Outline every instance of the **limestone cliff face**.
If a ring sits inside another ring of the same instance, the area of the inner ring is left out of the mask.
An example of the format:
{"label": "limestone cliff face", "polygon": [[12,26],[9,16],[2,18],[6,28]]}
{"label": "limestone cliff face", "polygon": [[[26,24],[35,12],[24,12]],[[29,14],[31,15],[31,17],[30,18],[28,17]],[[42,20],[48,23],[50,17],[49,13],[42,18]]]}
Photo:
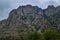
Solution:
{"label": "limestone cliff face", "polygon": [[[43,12],[41,8],[38,8],[37,6],[31,6],[31,5],[21,6],[16,9],[15,9],[11,11],[10,14],[8,18],[7,21],[9,21],[7,22],[8,24],[9,24],[9,26],[18,26],[18,25],[22,25],[22,24],[29,24],[30,25],[32,24],[35,23],[36,20],[36,23],[38,23],[38,20],[43,20],[42,14],[43,15]],[[8,22],[10,22],[8,23]],[[38,19],[38,20],[37,19]],[[10,23],[10,24],[9,23]]]}
{"label": "limestone cliff face", "polygon": [[[55,7],[52,5],[48,6],[48,8],[46,9],[42,9],[36,6],[28,5],[24,6],[21,6],[16,9],[13,9],[10,13],[8,18],[4,20],[0,21],[0,33],[9,33],[13,31],[11,30],[19,26],[23,25],[27,25],[29,27],[30,25],[32,29],[37,29],[41,30],[49,28],[52,28],[60,29],[60,23],[59,25],[60,21],[60,6],[56,7]],[[35,26],[36,26],[36,27],[35,28]],[[50,27],[50,26],[51,26],[52,27]]]}

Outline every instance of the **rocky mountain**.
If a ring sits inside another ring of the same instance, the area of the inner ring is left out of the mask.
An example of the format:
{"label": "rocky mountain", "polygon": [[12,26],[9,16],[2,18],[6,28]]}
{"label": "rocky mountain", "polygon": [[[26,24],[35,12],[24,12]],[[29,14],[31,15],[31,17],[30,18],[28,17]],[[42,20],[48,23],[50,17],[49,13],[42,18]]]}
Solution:
{"label": "rocky mountain", "polygon": [[39,30],[44,30],[50,28],[58,29],[59,31],[60,27],[60,6],[56,7],[52,6],[54,5],[49,5],[46,9],[42,9],[36,6],[28,5],[24,6],[20,6],[16,9],[13,9],[10,13],[8,18],[4,20],[0,21],[0,35],[5,36],[3,35],[8,36],[8,35],[13,36],[17,36],[18,34],[19,33],[15,30],[20,27],[20,29],[21,29],[25,30],[22,32],[21,33],[23,36],[23,32],[24,32],[25,34],[26,30],[30,32],[30,31]]}

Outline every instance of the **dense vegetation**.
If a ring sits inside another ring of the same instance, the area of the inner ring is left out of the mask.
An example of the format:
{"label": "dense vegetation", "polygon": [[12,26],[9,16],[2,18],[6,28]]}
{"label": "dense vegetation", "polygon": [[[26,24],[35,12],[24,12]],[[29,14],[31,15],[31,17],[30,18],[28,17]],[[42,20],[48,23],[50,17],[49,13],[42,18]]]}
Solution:
{"label": "dense vegetation", "polygon": [[[23,37],[19,36],[18,38],[10,37],[11,36],[7,37],[1,37],[0,40],[60,40],[60,35],[58,31],[54,29],[48,29],[43,32],[41,32],[37,30],[28,34],[27,38],[23,39]],[[20,29],[20,31],[21,31],[21,30]]]}

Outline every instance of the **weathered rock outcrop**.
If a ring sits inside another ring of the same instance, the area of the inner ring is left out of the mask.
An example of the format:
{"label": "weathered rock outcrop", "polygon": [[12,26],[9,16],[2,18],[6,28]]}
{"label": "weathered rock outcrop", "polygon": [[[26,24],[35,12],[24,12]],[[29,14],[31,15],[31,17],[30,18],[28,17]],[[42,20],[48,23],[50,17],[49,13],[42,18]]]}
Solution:
{"label": "weathered rock outcrop", "polygon": [[[0,21],[0,34],[4,34],[5,33],[5,34],[7,33],[7,34],[14,33],[12,31],[14,29],[15,30],[15,28],[21,26],[21,25],[27,25],[28,26],[28,28],[32,28],[33,29],[43,30],[48,28],[56,28],[56,29],[60,29],[60,26],[59,26],[60,24],[59,23],[60,23],[60,6],[57,7],[55,7],[53,5],[52,6],[50,5],[50,6],[49,5],[47,9],[42,9],[36,6],[31,6],[31,5],[21,6],[16,9],[14,9],[10,12],[9,17],[7,19]],[[16,32],[16,31],[13,31]],[[57,20],[57,19],[59,19]],[[55,25],[57,25],[55,26]],[[32,26],[30,27],[30,26]],[[58,21],[59,20],[59,21]]]}

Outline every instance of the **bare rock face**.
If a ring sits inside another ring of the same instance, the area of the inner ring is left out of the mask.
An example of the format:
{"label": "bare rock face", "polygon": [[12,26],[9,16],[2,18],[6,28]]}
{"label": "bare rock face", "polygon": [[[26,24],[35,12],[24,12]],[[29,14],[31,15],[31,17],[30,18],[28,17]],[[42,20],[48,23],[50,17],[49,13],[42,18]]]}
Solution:
{"label": "bare rock face", "polygon": [[[60,23],[60,21],[57,21],[57,19],[60,20],[60,6],[56,7],[55,7],[52,5],[48,6],[48,8],[46,9],[42,9],[36,6],[28,5],[24,6],[21,6],[16,9],[14,9],[10,12],[9,17],[5,20],[0,21],[0,34],[5,34],[3,33],[7,34],[5,33],[9,34],[11,33],[9,32],[14,33],[11,31],[17,27],[21,26],[22,25],[27,25],[29,29],[32,28],[31,30],[34,29],[32,30],[39,29],[37,30],[42,30],[50,28],[55,28],[60,29],[60,26],[56,24]],[[54,26],[55,24],[57,26]],[[16,31],[13,32],[16,33]],[[51,27],[49,27],[50,25]],[[58,17],[58,15],[59,15],[59,16]],[[30,26],[31,26],[31,27],[30,28]],[[52,25],[53,25],[53,26],[52,26]]]}
{"label": "bare rock face", "polygon": [[[31,6],[32,5],[20,6],[20,7],[18,7],[18,8],[11,11],[9,16],[8,19],[7,19],[9,23],[11,23],[9,24],[11,27],[12,25],[18,26],[18,25],[21,25],[21,24],[28,24],[31,25],[31,23],[36,23],[34,22],[35,21],[37,22],[37,20],[39,18],[40,20],[42,20],[42,15],[43,15],[43,12],[42,9],[38,8],[37,6]],[[11,25],[10,24],[11,24]]]}
{"label": "bare rock face", "polygon": [[56,9],[53,5],[49,5],[47,9],[45,11],[46,15],[50,16],[53,15],[56,10]]}

